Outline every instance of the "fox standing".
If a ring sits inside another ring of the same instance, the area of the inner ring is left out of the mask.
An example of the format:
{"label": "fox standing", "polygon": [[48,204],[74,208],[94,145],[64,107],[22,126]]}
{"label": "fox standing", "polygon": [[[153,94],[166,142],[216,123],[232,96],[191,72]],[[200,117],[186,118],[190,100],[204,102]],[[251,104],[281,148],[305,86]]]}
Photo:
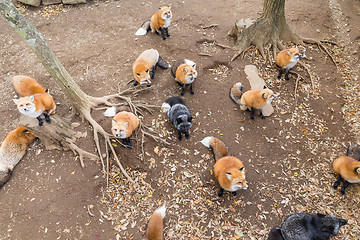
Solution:
{"label": "fox standing", "polygon": [[49,123],[51,122],[50,115],[55,113],[56,105],[52,97],[47,90],[42,87],[36,80],[30,77],[22,75],[18,75],[13,78],[12,82],[16,91],[21,97],[18,99],[13,99],[14,103],[16,104],[19,111],[21,113],[32,118],[37,118],[39,122],[39,126],[43,126],[43,117]]}
{"label": "fox standing", "polygon": [[248,187],[245,177],[245,167],[241,160],[235,157],[229,155],[228,150],[223,142],[217,138],[213,137],[205,137],[201,142],[203,145],[212,150],[216,162],[214,166],[214,170],[215,176],[218,181],[220,185],[220,189],[217,196],[222,197],[224,190],[231,192],[235,196],[238,190],[243,189],[247,189]]}
{"label": "fox standing", "polygon": [[107,109],[104,113],[105,116],[109,117],[113,117],[111,130],[113,135],[116,137],[123,139],[123,144],[129,147],[130,149],[132,146],[130,140],[130,138],[132,134],[138,127],[140,123],[139,119],[135,114],[131,112],[131,109],[127,106],[120,106],[118,107],[112,107]]}
{"label": "fox standing", "polygon": [[254,118],[255,109],[260,109],[260,117],[264,119],[265,119],[265,117],[262,113],[262,109],[266,107],[269,103],[270,105],[272,101],[273,100],[277,98],[273,92],[273,91],[265,87],[264,88],[264,89],[259,90],[253,89],[249,90],[244,93],[243,92],[243,88],[242,84],[239,82],[235,84],[234,84],[232,88],[230,90],[230,98],[236,103],[240,105],[240,109],[243,111],[247,110],[250,111],[251,115],[250,114],[251,119],[255,119]]}
{"label": "fox standing", "polygon": [[14,168],[24,156],[28,147],[33,141],[35,139],[35,135],[31,132],[24,126],[19,126],[14,130],[9,133],[5,138],[0,147],[0,189],[10,178],[12,172]]}
{"label": "fox standing", "polygon": [[333,164],[333,168],[334,172],[339,176],[333,186],[335,190],[340,184],[342,180],[344,183],[340,191],[340,192],[343,196],[345,194],[345,190],[349,185],[351,183],[360,183],[360,147],[355,144],[348,147],[346,156],[342,156],[336,159]]}
{"label": "fox standing", "polygon": [[305,51],[303,55],[300,54],[298,48],[291,48],[289,49],[285,49],[279,52],[275,60],[276,65],[280,68],[278,78],[279,80],[284,72],[285,72],[285,79],[289,81],[289,70],[295,66],[298,60],[302,59],[302,58],[306,57],[305,53]]}
{"label": "fox standing", "polygon": [[147,86],[151,86],[151,79],[153,79],[155,74],[156,66],[160,66],[161,68],[166,69],[171,67],[167,62],[162,59],[157,50],[152,49],[148,49],[141,53],[137,59],[135,61],[133,65],[133,74],[135,81],[134,86],[139,85],[146,84]]}
{"label": "fox standing", "polygon": [[149,220],[146,232],[144,237],[143,240],[162,240],[163,238],[163,233],[164,223],[163,223],[166,213],[166,207],[164,202],[164,205],[156,210],[152,215]]}
{"label": "fox standing", "polygon": [[185,87],[186,85],[190,85],[190,93],[194,95],[193,86],[193,82],[196,80],[197,76],[196,65],[193,61],[186,59],[181,59],[177,61],[176,61],[171,68],[171,73],[175,80],[182,89],[181,96],[183,96],[185,91]]}
{"label": "fox standing", "polygon": [[157,33],[158,35],[161,31],[162,39],[166,41],[166,37],[171,37],[169,33],[168,32],[168,27],[170,26],[172,15],[171,7],[166,6],[162,6],[157,13],[153,14],[150,20],[144,22],[140,28],[139,28],[135,34],[136,35],[144,35],[151,29],[152,33]]}

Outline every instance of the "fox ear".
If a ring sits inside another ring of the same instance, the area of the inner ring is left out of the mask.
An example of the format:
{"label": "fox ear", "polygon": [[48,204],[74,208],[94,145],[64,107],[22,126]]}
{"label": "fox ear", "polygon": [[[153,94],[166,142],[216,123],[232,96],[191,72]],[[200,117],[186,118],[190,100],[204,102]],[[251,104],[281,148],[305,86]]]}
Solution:
{"label": "fox ear", "polygon": [[267,93],[263,93],[262,96],[265,100],[267,97]]}
{"label": "fox ear", "polygon": [[138,76],[140,76],[140,74],[138,73],[135,74]]}
{"label": "fox ear", "polygon": [[242,167],[239,169],[243,174],[245,169],[244,168],[244,167]]}
{"label": "fox ear", "polygon": [[147,69],[146,72],[147,74],[149,71],[149,69]]}
{"label": "fox ear", "polygon": [[34,101],[34,95],[30,95],[29,98],[30,101]]}
{"label": "fox ear", "polygon": [[115,125],[116,123],[116,122],[113,118],[112,120],[112,125]]}
{"label": "fox ear", "polygon": [[26,129],[22,132],[24,133],[28,133],[31,132],[27,129]]}
{"label": "fox ear", "polygon": [[191,67],[196,68],[196,64],[195,64]]}
{"label": "fox ear", "polygon": [[185,73],[187,73],[188,72],[186,68],[184,68],[183,71]]}
{"label": "fox ear", "polygon": [[225,174],[227,178],[227,179],[231,181],[232,180],[232,176],[231,173],[226,172]]}
{"label": "fox ear", "polygon": [[263,89],[266,89],[268,87],[265,85],[264,84]]}
{"label": "fox ear", "polygon": [[290,55],[291,53],[288,49],[286,52],[287,55]]}
{"label": "fox ear", "polygon": [[171,9],[171,6],[167,7],[170,9]]}
{"label": "fox ear", "polygon": [[124,125],[126,127],[130,126],[129,125],[129,122],[125,122]]}
{"label": "fox ear", "polygon": [[360,167],[359,167],[354,170],[359,174],[360,174]]}
{"label": "fox ear", "polygon": [[19,99],[13,99],[14,103],[17,105]]}

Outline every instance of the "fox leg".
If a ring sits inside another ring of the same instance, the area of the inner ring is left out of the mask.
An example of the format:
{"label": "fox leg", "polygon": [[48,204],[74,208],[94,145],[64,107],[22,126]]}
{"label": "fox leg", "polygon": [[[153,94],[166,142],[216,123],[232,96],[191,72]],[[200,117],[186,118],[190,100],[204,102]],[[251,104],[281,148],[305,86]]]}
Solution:
{"label": "fox leg", "polygon": [[233,191],[232,194],[234,196],[238,195],[237,194],[237,191]]}
{"label": "fox leg", "polygon": [[156,64],[154,67],[153,65],[151,72],[152,72],[151,75],[151,79],[154,79],[155,72],[156,68]]}
{"label": "fox leg", "polygon": [[182,138],[182,132],[180,131],[178,131],[178,138],[181,142]]}
{"label": "fox leg", "polygon": [[188,138],[189,138],[189,132],[187,130],[185,133],[185,137]]}
{"label": "fox leg", "polygon": [[251,108],[250,113],[250,118],[253,119],[254,119],[255,108]]}
{"label": "fox leg", "polygon": [[261,110],[259,116],[263,119],[267,118],[262,114],[262,112]]}
{"label": "fox leg", "polygon": [[340,184],[342,180],[342,178],[339,174],[338,177],[336,181],[333,186],[334,189],[338,189],[337,188]]}
{"label": "fox leg", "polygon": [[280,79],[283,73],[283,69],[281,68],[280,67],[279,74],[277,77],[279,79]]}
{"label": "fox leg", "polygon": [[171,37],[171,36],[168,32],[168,28],[165,28],[165,32],[167,37]]}
{"label": "fox leg", "polygon": [[39,122],[39,126],[42,126],[43,125],[43,121],[41,117],[42,116],[38,116],[37,118]]}
{"label": "fox leg", "polygon": [[340,192],[343,196],[345,194],[345,190],[349,185],[350,183],[348,181],[344,180],[344,183],[340,191]]}
{"label": "fox leg", "polygon": [[161,32],[162,38],[164,40],[166,40],[165,33],[165,32],[164,28],[159,28]]}
{"label": "fox leg", "polygon": [[221,186],[220,189],[218,193],[218,196],[221,197],[223,196],[224,190]]}
{"label": "fox leg", "polygon": [[194,94],[193,88],[193,84],[191,84],[190,87],[190,93],[193,94]]}
{"label": "fox leg", "polygon": [[129,148],[132,148],[131,141],[130,143],[130,138],[127,138],[123,139],[123,144]]}
{"label": "fox leg", "polygon": [[184,85],[183,83],[182,88],[181,96],[184,96],[185,90],[185,83]]}
{"label": "fox leg", "polygon": [[46,122],[50,124],[51,122],[51,120],[48,114],[47,113],[43,113],[43,114],[45,117]]}
{"label": "fox leg", "polygon": [[285,80],[289,80],[289,69],[288,69],[285,74]]}
{"label": "fox leg", "polygon": [[133,86],[137,86],[138,84],[138,83],[135,79],[135,84],[134,82]]}

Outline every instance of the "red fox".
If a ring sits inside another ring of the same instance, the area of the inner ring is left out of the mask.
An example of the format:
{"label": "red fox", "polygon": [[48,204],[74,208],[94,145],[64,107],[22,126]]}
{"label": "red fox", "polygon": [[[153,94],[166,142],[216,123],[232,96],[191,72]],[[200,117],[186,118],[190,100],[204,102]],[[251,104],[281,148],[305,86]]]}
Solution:
{"label": "red fox", "polygon": [[113,135],[116,137],[123,139],[123,144],[128,147],[131,148],[132,146],[130,142],[130,138],[132,134],[138,127],[140,123],[139,119],[135,114],[131,112],[131,109],[127,106],[121,106],[119,107],[112,107],[107,109],[104,113],[105,116],[109,117],[113,117],[112,122],[112,126],[111,130]]}
{"label": "red fox", "polygon": [[181,96],[183,96],[185,91],[185,85],[190,85],[190,93],[194,95],[193,88],[193,82],[196,80],[197,76],[196,65],[193,61],[186,59],[180,59],[174,63],[171,69],[171,73],[175,80],[179,85],[182,89]]}
{"label": "red fox", "polygon": [[203,145],[212,150],[216,162],[214,166],[214,170],[215,176],[218,181],[220,185],[220,189],[217,196],[221,197],[223,195],[224,189],[230,192],[235,196],[238,190],[243,189],[249,189],[245,177],[245,167],[241,160],[233,156],[229,156],[228,151],[224,143],[220,140],[216,138],[211,136],[212,137],[205,137],[201,142]]}
{"label": "red fox", "polygon": [[360,147],[356,145],[352,145],[348,147],[347,156],[342,156],[336,159],[333,164],[333,168],[334,172],[338,175],[337,181],[334,183],[333,188],[336,189],[340,184],[342,180],[344,183],[340,191],[340,192],[343,196],[345,194],[345,190],[349,185],[351,183],[360,183],[360,159],[355,159],[354,160],[353,155],[349,154],[349,150],[350,148],[354,148],[357,152],[357,156],[359,155],[360,151]]}
{"label": "red fox", "polygon": [[135,34],[136,35],[144,35],[151,29],[152,33],[156,33],[159,34],[159,30],[161,32],[163,40],[166,40],[166,38],[167,37],[171,37],[169,33],[168,32],[168,28],[170,25],[172,16],[171,7],[170,7],[165,6],[160,8],[158,12],[153,15],[152,16],[150,20],[144,22],[140,28],[139,28]]}
{"label": "red fox", "polygon": [[149,220],[145,236],[144,236],[143,240],[162,240],[163,238],[163,231],[164,225],[163,221],[165,217],[166,213],[166,207],[164,202],[164,205],[156,210],[152,215]]}
{"label": "red fox", "polygon": [[251,116],[250,114],[251,119],[254,119],[254,115],[255,109],[260,109],[260,114],[259,114],[262,119],[263,119],[267,118],[262,114],[262,110],[267,104],[271,104],[272,101],[279,97],[274,95],[273,91],[265,87],[261,90],[252,89],[247,91],[243,94],[243,88],[242,84],[239,82],[235,84],[234,84],[232,88],[230,90],[230,98],[236,103],[240,105],[240,109],[243,111],[247,110],[251,112]]}
{"label": "red fox", "polygon": [[14,168],[23,157],[25,154],[28,147],[33,141],[35,139],[35,135],[31,132],[24,126],[19,126],[14,130],[9,133],[5,138],[1,145],[0,150],[0,188],[10,179],[11,175]]}
{"label": "red fox", "polygon": [[46,122],[51,123],[50,115],[55,113],[56,105],[52,97],[47,93],[37,93],[35,94],[17,99],[13,99],[20,113],[21,113],[32,118],[37,118],[39,122],[39,126],[43,125],[42,115],[43,117],[44,115]]}
{"label": "red fox", "polygon": [[47,90],[40,85],[36,80],[28,76],[20,75],[16,75],[18,76],[14,76],[12,80],[12,83],[17,93],[22,97],[29,96],[38,93],[47,93]]}
{"label": "red fox", "polygon": [[279,52],[275,60],[276,65],[280,68],[279,72],[278,79],[280,79],[285,69],[285,79],[288,80],[289,80],[289,70],[296,65],[297,61],[301,59],[306,57],[305,53],[305,51],[303,55],[300,54],[298,48],[291,48],[289,49],[285,49]]}
{"label": "red fox", "polygon": [[167,62],[162,59],[157,50],[152,49],[148,49],[141,53],[134,63],[133,66],[133,74],[135,81],[134,86],[138,85],[147,84],[148,87],[151,86],[151,79],[153,79],[157,65],[164,69],[170,68],[171,67]]}

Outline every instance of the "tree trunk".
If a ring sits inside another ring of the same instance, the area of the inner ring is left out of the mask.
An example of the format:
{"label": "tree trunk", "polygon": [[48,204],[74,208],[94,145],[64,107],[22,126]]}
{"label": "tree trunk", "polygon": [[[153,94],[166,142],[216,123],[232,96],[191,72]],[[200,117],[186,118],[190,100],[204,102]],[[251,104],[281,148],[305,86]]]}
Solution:
{"label": "tree trunk", "polygon": [[263,10],[260,17],[250,26],[246,26],[243,19],[237,20],[233,29],[227,34],[230,36],[234,36],[237,40],[234,50],[235,48],[239,52],[233,56],[232,61],[251,45],[255,45],[259,50],[263,57],[266,58],[263,47],[268,46],[272,47],[275,55],[277,49],[284,49],[282,42],[292,41],[296,44],[303,44],[302,38],[300,38],[297,34],[293,32],[286,22],[285,15],[285,0],[264,0],[263,6]]}
{"label": "tree trunk", "polygon": [[15,6],[11,2],[10,0],[0,0],[0,16],[6,20],[29,46],[34,52],[39,59],[73,104],[79,111],[81,113],[89,109],[92,105],[89,96],[82,91],[53,53],[39,30],[34,27],[23,15],[19,13]]}

